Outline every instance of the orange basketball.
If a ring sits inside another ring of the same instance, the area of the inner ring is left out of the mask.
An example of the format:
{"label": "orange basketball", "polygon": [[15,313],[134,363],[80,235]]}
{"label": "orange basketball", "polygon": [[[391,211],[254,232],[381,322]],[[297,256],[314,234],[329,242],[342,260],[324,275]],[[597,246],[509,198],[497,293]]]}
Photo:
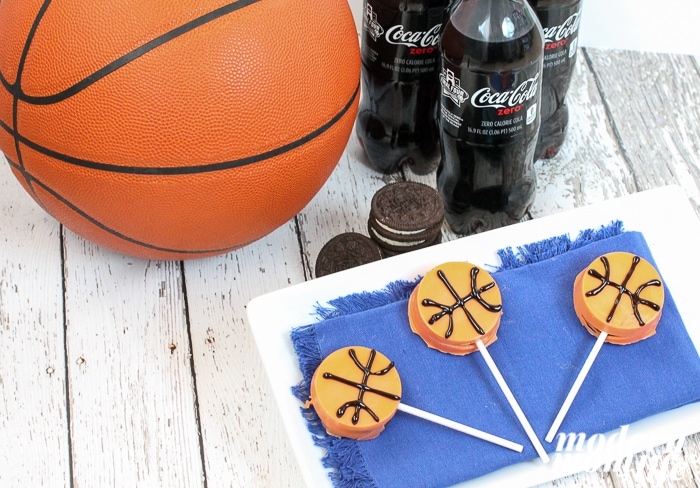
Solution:
{"label": "orange basketball", "polygon": [[70,229],[89,240],[125,254],[153,259],[186,259],[215,255],[241,247],[266,235],[293,217],[312,199],[334,169],[349,139],[358,106],[360,62],[357,32],[346,0],[96,0],[1,0],[0,13],[0,147],[18,180],[39,205]]}

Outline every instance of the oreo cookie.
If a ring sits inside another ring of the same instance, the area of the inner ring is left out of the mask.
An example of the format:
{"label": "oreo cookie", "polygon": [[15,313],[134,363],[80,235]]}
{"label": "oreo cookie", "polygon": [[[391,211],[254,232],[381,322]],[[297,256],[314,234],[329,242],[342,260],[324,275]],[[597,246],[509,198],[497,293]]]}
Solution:
{"label": "oreo cookie", "polygon": [[371,238],[375,240],[383,249],[389,249],[393,251],[400,252],[407,250],[413,250],[422,248],[432,244],[435,240],[436,236],[440,233],[441,225],[437,225],[426,229],[417,229],[413,231],[406,231],[398,232],[389,228],[377,220],[371,215],[368,221],[368,232]]}
{"label": "oreo cookie", "polygon": [[388,185],[379,190],[372,198],[370,215],[368,221],[368,230],[370,237],[388,253],[395,254],[423,248],[435,244],[441,240],[441,229],[444,216],[443,202],[438,192],[430,186],[416,182],[397,182]]}
{"label": "oreo cookie", "polygon": [[[401,254],[406,251],[402,249],[398,251],[391,250],[386,247],[382,247],[382,252],[384,257],[391,257],[396,255]],[[437,236],[431,241],[422,247],[426,247],[442,243],[442,233],[438,232]],[[410,250],[415,250],[414,248]]]}
{"label": "oreo cookie", "polygon": [[317,258],[315,268],[315,276],[319,277],[379,260],[383,257],[382,251],[376,242],[364,235],[353,232],[347,232],[334,237],[325,244],[320,251]]}

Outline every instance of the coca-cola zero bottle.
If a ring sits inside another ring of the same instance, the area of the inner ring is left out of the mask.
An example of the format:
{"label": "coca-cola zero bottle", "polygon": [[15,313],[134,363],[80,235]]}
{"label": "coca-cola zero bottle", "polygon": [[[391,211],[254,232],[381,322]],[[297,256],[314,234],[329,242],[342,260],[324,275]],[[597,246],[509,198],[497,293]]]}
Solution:
{"label": "coca-cola zero bottle", "polygon": [[441,42],[441,69],[440,130],[442,154],[437,173],[437,187],[444,201],[446,220],[455,232],[469,234],[513,223],[522,218],[534,199],[536,182],[533,160],[540,122],[539,107],[541,88],[543,45],[543,34],[532,8],[523,0],[463,0],[452,11],[444,29]]}
{"label": "coca-cola zero bottle", "polygon": [[449,0],[365,0],[361,46],[362,58],[362,97],[356,123],[356,132],[372,166],[385,173],[396,171],[401,164],[408,164],[415,173],[424,174],[436,169],[440,156],[436,106],[438,94],[439,37]]}
{"label": "coca-cola zero bottle", "polygon": [[565,99],[576,62],[581,5],[581,0],[529,0],[539,19],[545,36],[541,109],[541,125],[536,154],[536,158],[548,159],[556,155],[565,140],[569,117]]}

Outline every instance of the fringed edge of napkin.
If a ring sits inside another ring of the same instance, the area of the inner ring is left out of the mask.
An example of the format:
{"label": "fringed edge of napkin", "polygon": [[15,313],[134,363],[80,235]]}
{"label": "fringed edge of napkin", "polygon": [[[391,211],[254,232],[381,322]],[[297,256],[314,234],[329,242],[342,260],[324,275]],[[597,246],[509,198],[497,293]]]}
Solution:
{"label": "fringed edge of napkin", "polygon": [[584,246],[588,244],[621,234],[624,230],[622,222],[618,220],[598,229],[588,229],[581,231],[577,237],[573,240],[566,234],[554,237],[522,246],[517,246],[517,252],[510,247],[497,251],[501,264],[496,271],[501,271],[518,268],[554,257]]}
{"label": "fringed edge of napkin", "polygon": [[[357,441],[328,435],[313,408],[301,408],[301,412],[316,445],[325,449],[326,453],[322,460],[323,466],[331,469],[329,476],[334,486],[358,488],[376,488],[376,484],[366,465]],[[574,240],[567,233],[515,248],[506,248],[496,251],[502,264],[495,267],[496,271],[513,269],[548,259],[597,241],[618,235],[624,232],[622,221],[614,221],[597,229],[582,230]],[[370,292],[361,292],[337,298],[328,302],[328,306],[316,305],[315,314],[322,320],[360,312],[409,298],[410,294],[422,277],[418,277],[413,281],[401,280],[390,283],[382,289]],[[303,379],[299,384],[291,388],[295,397],[305,403],[309,398],[311,377],[323,358],[319,348],[314,323],[293,329],[291,333],[292,344],[297,355]]]}
{"label": "fringed edge of napkin", "polygon": [[420,275],[413,281],[400,280],[390,283],[383,289],[371,292],[362,292],[336,298],[328,302],[329,306],[322,306],[318,303],[315,308],[315,314],[322,320],[350,314],[386,305],[404,299],[408,299],[412,291],[421,279]]}
{"label": "fringed edge of napkin", "polygon": [[[322,459],[323,467],[332,469],[328,474],[334,486],[351,486],[355,488],[376,488],[376,484],[367,467],[355,440],[329,435],[313,408],[301,407],[301,412],[315,445],[325,449],[325,453]],[[291,333],[291,339],[298,358],[303,380],[297,385],[292,387],[292,394],[304,403],[310,398],[310,381],[315,370],[323,359],[316,338],[316,332],[313,324],[294,329]],[[357,298],[353,299],[348,296],[332,301],[338,303],[348,314],[346,305],[351,302],[357,304]],[[375,293],[387,299],[393,292],[385,293],[385,289]],[[382,305],[393,303],[386,300]],[[352,295],[356,297],[364,293]],[[397,290],[396,285],[392,289]]]}

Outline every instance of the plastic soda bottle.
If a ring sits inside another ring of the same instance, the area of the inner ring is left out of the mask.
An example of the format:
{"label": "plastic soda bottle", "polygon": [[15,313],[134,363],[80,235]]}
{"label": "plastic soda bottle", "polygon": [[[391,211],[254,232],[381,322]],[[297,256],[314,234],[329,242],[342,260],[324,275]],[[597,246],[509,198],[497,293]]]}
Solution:
{"label": "plastic soda bottle", "polygon": [[441,159],[437,173],[437,187],[444,201],[446,220],[456,233],[471,234],[516,222],[522,219],[535,197],[536,179],[533,162],[540,124],[540,107],[543,55],[543,32],[535,13],[526,0],[462,0],[452,11],[444,29],[441,41],[441,68],[440,127]]}
{"label": "plastic soda bottle", "polygon": [[537,15],[543,28],[545,40],[544,44],[543,81],[541,108],[541,124],[535,159],[547,159],[556,155],[565,140],[569,117],[565,99],[576,62],[581,9],[581,0],[529,0]]}
{"label": "plastic soda bottle", "polygon": [[401,165],[408,165],[415,173],[425,174],[436,169],[440,157],[437,115],[439,49],[438,45],[449,0],[365,0],[361,43],[362,63],[362,97],[356,122],[356,133],[372,166],[383,173],[395,172]]}

